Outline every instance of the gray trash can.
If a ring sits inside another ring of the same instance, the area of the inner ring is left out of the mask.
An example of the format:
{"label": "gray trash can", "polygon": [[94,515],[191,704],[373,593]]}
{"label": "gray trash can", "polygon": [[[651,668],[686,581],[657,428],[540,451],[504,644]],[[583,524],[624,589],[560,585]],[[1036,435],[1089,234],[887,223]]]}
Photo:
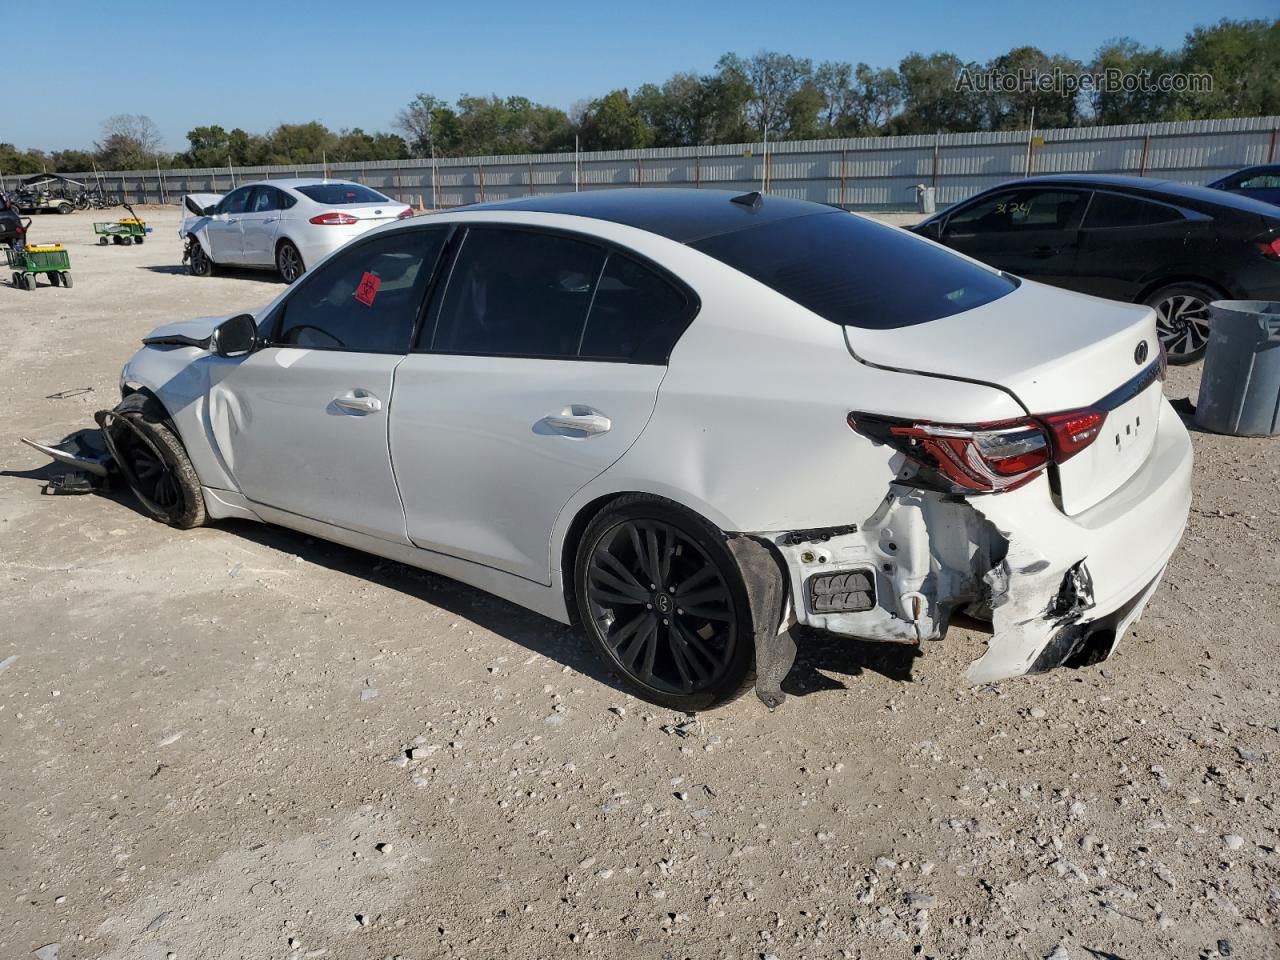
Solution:
{"label": "gray trash can", "polygon": [[936,211],[935,198],[935,187],[919,184],[912,188],[917,192],[917,204],[918,212],[922,214],[932,214]]}
{"label": "gray trash can", "polygon": [[1280,433],[1280,301],[1216,301],[1210,304],[1210,334],[1205,357],[1195,419],[1198,426],[1216,432],[1241,436],[1268,436]]}

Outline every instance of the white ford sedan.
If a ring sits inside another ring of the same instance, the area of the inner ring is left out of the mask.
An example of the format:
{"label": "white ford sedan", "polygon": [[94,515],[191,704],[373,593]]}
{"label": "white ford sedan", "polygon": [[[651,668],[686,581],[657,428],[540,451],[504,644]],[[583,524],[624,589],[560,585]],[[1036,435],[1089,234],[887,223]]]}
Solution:
{"label": "white ford sedan", "polygon": [[184,259],[193,275],[208,276],[219,266],[275,269],[287,283],[292,283],[309,268],[352,239],[389,222],[414,216],[412,208],[361,184],[343,180],[307,179],[279,179],[246,184],[225,195],[191,195],[200,205],[186,204],[180,234],[185,240]]}
{"label": "white ford sedan", "polygon": [[370,232],[323,261],[255,316],[187,320],[158,328],[122,371],[123,403],[98,417],[123,475],[155,517],[183,528],[230,516],[275,523],[452,577],[585,631],[601,656],[637,695],[674,708],[701,709],[742,691],[753,675],[761,698],[774,705],[796,650],[789,627],[799,623],[843,636],[916,644],[942,638],[957,611],[992,621],[985,652],[968,670],[975,683],[1103,660],[1146,604],[1180,538],[1190,506],[1191,450],[1187,432],[1162,395],[1163,368],[1152,310],[1081,296],[1003,274],[907,232],[823,206],[758,194],[639,189],[538,197],[431,215]]}

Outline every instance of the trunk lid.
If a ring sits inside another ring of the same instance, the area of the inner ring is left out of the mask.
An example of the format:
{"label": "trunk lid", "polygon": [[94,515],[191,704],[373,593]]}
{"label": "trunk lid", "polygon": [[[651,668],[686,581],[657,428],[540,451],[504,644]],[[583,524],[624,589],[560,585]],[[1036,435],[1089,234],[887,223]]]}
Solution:
{"label": "trunk lid", "polygon": [[1162,383],[1154,374],[1159,348],[1153,311],[1147,307],[1116,303],[1025,281],[1013,293],[974,309],[918,325],[886,330],[845,326],[848,347],[859,360],[879,366],[991,384],[1012,393],[1032,416],[1090,407],[1104,408],[1108,416],[1096,441],[1056,468],[1061,507],[1066,514],[1077,514],[1101,501],[1137,472],[1151,450],[1162,401]]}
{"label": "trunk lid", "polygon": [[364,224],[385,222],[395,220],[407,209],[407,205],[396,201],[389,201],[380,203],[342,204],[332,206],[332,210],[353,216]]}

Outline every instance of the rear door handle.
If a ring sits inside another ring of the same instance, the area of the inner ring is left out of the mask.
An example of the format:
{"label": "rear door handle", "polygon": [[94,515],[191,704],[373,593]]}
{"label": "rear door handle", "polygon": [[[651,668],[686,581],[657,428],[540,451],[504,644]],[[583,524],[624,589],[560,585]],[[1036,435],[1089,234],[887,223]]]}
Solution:
{"label": "rear door handle", "polygon": [[539,422],[555,430],[576,432],[589,435],[604,434],[612,428],[611,420],[599,412],[585,408],[570,408],[572,412],[546,416]]}
{"label": "rear door handle", "polygon": [[332,401],[335,406],[353,413],[364,414],[379,412],[382,408],[382,403],[380,399],[364,390],[354,390],[349,394],[336,397]]}

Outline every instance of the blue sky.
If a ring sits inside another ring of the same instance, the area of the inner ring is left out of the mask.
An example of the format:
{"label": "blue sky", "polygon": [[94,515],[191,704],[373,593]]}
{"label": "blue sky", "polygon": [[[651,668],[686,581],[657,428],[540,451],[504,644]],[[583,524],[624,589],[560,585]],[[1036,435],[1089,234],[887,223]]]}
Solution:
{"label": "blue sky", "polygon": [[[186,148],[185,131],[211,122],[261,133],[280,122],[322,121],[334,128],[390,129],[397,110],[421,90],[452,100],[461,94],[519,94],[566,109],[579,99],[664,78],[679,70],[709,71],[722,53],[772,49],[812,58],[894,65],[908,52],[955,51],[962,59],[982,61],[1022,43],[1085,58],[1110,38],[1128,35],[1147,45],[1177,46],[1191,27],[1229,18],[1274,18],[1274,0],[1218,0],[1211,4],[1189,0],[1071,0],[1067,3],[1009,2],[866,4],[813,0],[798,3],[644,0],[640,3],[485,0],[479,3],[379,0],[364,4],[318,0],[299,5],[225,0],[211,7],[132,0],[71,0],[58,5],[57,46],[41,54],[21,43],[22,78],[10,77],[10,85],[39,92],[32,100],[12,99],[0,117],[0,141],[47,149],[88,146],[99,134],[102,120],[114,113],[148,114],[159,126],[171,150]],[[14,109],[19,101],[41,106]]]}

